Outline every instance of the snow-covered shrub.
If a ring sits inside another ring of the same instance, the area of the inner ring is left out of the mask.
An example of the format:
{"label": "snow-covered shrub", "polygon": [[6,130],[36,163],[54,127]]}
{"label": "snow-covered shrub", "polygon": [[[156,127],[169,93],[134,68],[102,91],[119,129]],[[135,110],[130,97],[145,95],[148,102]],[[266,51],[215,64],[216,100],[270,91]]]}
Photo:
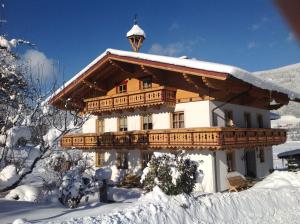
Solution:
{"label": "snow-covered shrub", "polygon": [[176,155],[168,153],[154,153],[154,154],[144,170],[141,180],[146,190],[151,191],[156,185],[164,192],[169,195],[176,195],[181,193],[185,193],[190,194],[193,190],[195,186],[197,174],[197,164],[182,153]]}
{"label": "snow-covered shrub", "polygon": [[94,187],[93,178],[90,177],[86,175],[83,176],[82,170],[81,169],[76,167],[72,167],[72,169],[66,172],[63,177],[62,180],[61,185],[59,189],[59,201],[64,205],[70,208],[76,208],[80,202],[81,198],[84,196],[94,192]]}
{"label": "snow-covered shrub", "polygon": [[62,204],[70,208],[74,208],[77,207],[81,199],[88,194],[93,193],[95,189],[95,179],[91,170],[90,162],[90,158],[83,156],[81,151],[77,150],[71,150],[69,151],[57,151],[51,154],[44,162],[45,176],[41,177],[44,182],[44,194],[53,196],[57,197]]}

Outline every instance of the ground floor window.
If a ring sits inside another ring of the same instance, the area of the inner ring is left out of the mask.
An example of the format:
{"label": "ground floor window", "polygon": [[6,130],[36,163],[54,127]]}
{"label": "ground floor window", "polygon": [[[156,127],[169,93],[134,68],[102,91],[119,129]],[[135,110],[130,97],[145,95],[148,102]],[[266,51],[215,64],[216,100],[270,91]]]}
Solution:
{"label": "ground floor window", "polygon": [[101,167],[105,165],[105,152],[96,152],[96,167]]}
{"label": "ground floor window", "polygon": [[234,156],[233,152],[227,152],[226,156],[227,160],[228,173],[229,172],[231,172],[235,170],[234,157]]}
{"label": "ground floor window", "polygon": [[142,166],[142,169],[146,168],[148,163],[151,159],[153,154],[153,152],[142,152],[141,160],[142,164],[141,162]]}
{"label": "ground floor window", "polygon": [[259,158],[261,163],[264,163],[265,161],[265,154],[264,149],[259,149]]}
{"label": "ground floor window", "polygon": [[117,156],[116,163],[118,169],[128,169],[128,152],[117,152]]}

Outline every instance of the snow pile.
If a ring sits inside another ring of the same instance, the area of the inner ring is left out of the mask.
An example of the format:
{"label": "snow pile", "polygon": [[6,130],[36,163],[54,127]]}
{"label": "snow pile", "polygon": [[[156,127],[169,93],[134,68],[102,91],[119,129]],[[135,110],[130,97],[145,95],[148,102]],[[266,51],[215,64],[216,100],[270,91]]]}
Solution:
{"label": "snow pile", "polygon": [[300,190],[300,172],[295,173],[293,172],[285,172],[275,171],[274,173],[270,175],[261,182],[258,182],[252,189],[252,190],[269,189],[275,190],[291,188],[299,188]]}
{"label": "snow pile", "polygon": [[[102,215],[79,218],[74,218],[67,221],[63,220],[62,223],[127,223],[222,223],[296,223],[295,220],[300,220],[300,209],[299,205],[300,197],[300,173],[279,172],[275,172],[251,189],[237,193],[218,193],[206,195],[195,195],[191,197],[185,194],[181,194],[176,196],[169,196],[163,193],[159,187],[154,187],[153,191],[147,194],[138,201],[132,207]],[[53,223],[61,223],[59,220]]]}
{"label": "snow pile", "polygon": [[143,30],[136,24],[134,24],[130,31],[128,31],[126,36],[128,37],[136,35],[140,36],[144,36],[142,37],[146,38],[146,34],[145,34],[144,30]]}
{"label": "snow pile", "polygon": [[137,189],[130,189],[114,187],[109,187],[108,190],[107,195],[109,200],[117,202],[129,202],[141,197],[141,189],[135,188]]}
{"label": "snow pile", "polygon": [[11,224],[28,224],[31,223],[26,221],[28,220],[24,219],[20,218],[22,219],[17,219]]}
{"label": "snow pile", "polygon": [[2,189],[8,186],[16,181],[18,177],[15,165],[8,165],[1,170],[0,175],[0,189]]}
{"label": "snow pile", "polygon": [[28,201],[33,202],[37,201],[39,194],[39,190],[35,187],[27,185],[21,185],[17,187],[9,192],[9,194],[4,198],[11,200]]}

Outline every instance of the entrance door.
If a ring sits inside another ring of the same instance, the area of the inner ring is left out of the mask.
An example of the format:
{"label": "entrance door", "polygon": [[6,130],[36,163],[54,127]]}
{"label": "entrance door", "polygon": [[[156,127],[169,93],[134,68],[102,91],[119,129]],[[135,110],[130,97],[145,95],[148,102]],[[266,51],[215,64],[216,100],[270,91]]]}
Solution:
{"label": "entrance door", "polygon": [[256,177],[256,162],[255,149],[250,149],[252,150],[246,150],[245,153],[245,164],[246,172],[246,176],[252,177]]}

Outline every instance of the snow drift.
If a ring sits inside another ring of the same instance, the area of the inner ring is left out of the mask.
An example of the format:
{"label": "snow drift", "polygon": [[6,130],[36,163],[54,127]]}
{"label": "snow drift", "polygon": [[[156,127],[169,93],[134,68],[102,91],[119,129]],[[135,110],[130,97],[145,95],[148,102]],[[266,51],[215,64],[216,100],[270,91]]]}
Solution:
{"label": "snow drift", "polygon": [[[167,196],[156,186],[153,191],[144,196],[131,207],[108,214],[91,217],[76,218],[66,221],[61,221],[64,223],[127,223],[222,223],[295,223],[300,217],[300,172],[296,173],[282,172],[276,171],[264,180],[249,190],[237,193],[217,193],[208,195],[202,194],[195,195],[192,197],[182,194],[175,196]],[[62,223],[58,221],[54,223]]]}

